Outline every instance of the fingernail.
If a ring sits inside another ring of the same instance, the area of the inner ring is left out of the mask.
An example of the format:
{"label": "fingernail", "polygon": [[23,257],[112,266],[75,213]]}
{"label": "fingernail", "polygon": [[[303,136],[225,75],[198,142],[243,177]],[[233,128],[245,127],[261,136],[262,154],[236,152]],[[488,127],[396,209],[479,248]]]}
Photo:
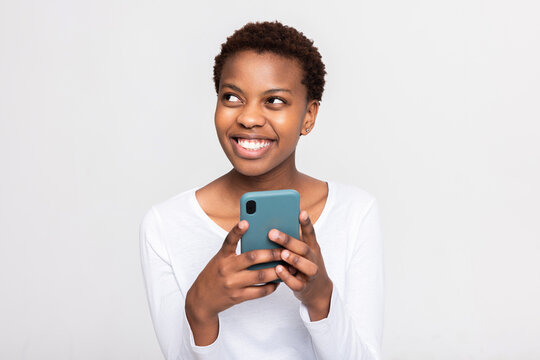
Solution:
{"label": "fingernail", "polygon": [[278,238],[278,231],[273,229],[273,230],[270,231],[269,235],[270,239],[275,240]]}
{"label": "fingernail", "polygon": [[281,273],[283,271],[283,267],[280,265],[279,265],[276,267],[276,271],[279,273]]}
{"label": "fingernail", "polygon": [[238,225],[239,229],[242,230],[245,228],[245,223],[244,221],[240,221]]}
{"label": "fingernail", "polygon": [[282,256],[285,260],[286,259],[289,257],[290,253],[288,251],[284,250],[283,252],[282,250]]}
{"label": "fingernail", "polygon": [[306,213],[304,210],[303,215],[303,220],[304,222],[307,221],[308,217],[307,211]]}

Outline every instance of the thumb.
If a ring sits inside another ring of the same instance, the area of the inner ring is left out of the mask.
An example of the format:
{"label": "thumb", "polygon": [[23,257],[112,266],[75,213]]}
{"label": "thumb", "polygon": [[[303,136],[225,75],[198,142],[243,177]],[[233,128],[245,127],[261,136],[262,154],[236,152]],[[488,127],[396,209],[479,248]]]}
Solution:
{"label": "thumb", "polygon": [[222,246],[221,251],[226,254],[235,254],[236,252],[237,245],[239,241],[243,234],[248,230],[249,224],[246,220],[242,220],[236,224],[234,228],[230,231],[224,241]]}

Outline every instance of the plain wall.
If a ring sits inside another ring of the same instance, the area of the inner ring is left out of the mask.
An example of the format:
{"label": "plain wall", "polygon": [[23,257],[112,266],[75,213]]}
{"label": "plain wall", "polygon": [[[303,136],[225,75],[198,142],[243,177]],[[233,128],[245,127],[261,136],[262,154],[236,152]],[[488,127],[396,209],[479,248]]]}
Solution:
{"label": "plain wall", "polygon": [[299,170],[319,178],[354,184],[374,194],[380,202],[385,244],[386,297],[383,352],[385,360],[410,359],[540,359],[539,217],[540,185],[540,7],[537,1],[430,0],[341,2],[337,1],[212,2],[148,1],[0,1],[0,359],[162,359],[147,307],[139,261],[138,226],[147,208],[182,191],[211,181],[232,167],[220,149],[212,122],[216,97],[212,81],[213,59],[225,38],[248,21],[277,19],[304,32],[319,47],[327,67],[327,84],[314,132],[302,138],[297,153]]}

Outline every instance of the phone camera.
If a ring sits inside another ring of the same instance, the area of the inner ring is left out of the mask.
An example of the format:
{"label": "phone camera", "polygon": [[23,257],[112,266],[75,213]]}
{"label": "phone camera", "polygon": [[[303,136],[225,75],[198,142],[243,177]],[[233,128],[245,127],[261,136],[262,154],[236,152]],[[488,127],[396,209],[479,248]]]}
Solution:
{"label": "phone camera", "polygon": [[246,208],[247,214],[254,214],[256,211],[256,202],[252,200],[248,200],[246,204]]}

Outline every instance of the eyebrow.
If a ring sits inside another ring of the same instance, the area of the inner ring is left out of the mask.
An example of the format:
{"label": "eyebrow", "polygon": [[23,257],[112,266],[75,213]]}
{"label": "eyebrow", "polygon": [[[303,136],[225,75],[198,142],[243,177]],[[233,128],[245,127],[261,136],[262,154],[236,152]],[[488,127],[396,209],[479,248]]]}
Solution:
{"label": "eyebrow", "polygon": [[228,87],[242,94],[243,94],[243,91],[238,87],[232,84],[226,83],[222,85],[222,88],[227,87]]}
{"label": "eyebrow", "polygon": [[264,92],[263,94],[265,94],[277,92],[285,92],[292,93],[292,91],[288,89],[278,88],[274,89],[271,89]]}
{"label": "eyebrow", "polygon": [[[276,88],[274,89],[270,89],[265,91],[263,94],[264,95],[271,93],[280,92],[285,92],[292,93],[292,91],[288,89],[280,88]],[[226,83],[222,85],[222,88],[227,87],[239,92],[239,93],[244,94],[242,90],[234,84]]]}

